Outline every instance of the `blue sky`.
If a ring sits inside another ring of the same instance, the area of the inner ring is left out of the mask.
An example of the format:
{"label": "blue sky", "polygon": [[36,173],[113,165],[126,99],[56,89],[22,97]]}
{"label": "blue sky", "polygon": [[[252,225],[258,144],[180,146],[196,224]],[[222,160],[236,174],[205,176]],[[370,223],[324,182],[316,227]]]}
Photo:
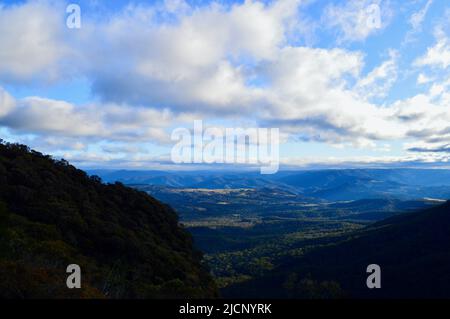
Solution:
{"label": "blue sky", "polygon": [[[174,169],[169,155],[175,142],[170,138],[174,127],[192,128],[194,120],[203,120],[206,126],[279,128],[281,136],[280,155],[282,164],[297,167],[321,165],[393,165],[417,163],[432,165],[448,162],[450,146],[450,6],[446,0],[366,0],[324,1],[320,0],[230,1],[170,0],[162,1],[90,0],[65,2],[61,1],[0,1],[0,132],[3,139],[27,144],[43,152],[64,158],[84,168],[103,167],[153,169]],[[81,29],[68,29],[66,8],[69,3],[78,4],[81,10]]]}

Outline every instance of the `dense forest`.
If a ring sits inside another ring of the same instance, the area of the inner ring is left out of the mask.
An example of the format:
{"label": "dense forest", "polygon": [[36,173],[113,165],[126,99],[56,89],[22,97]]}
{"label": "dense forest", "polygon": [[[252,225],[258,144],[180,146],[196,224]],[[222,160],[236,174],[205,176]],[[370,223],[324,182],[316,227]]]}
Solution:
{"label": "dense forest", "polygon": [[[337,239],[300,257],[294,257],[266,276],[228,287],[222,291],[225,297],[317,298],[338,298],[342,297],[357,298],[450,298],[450,210],[450,201],[442,205],[416,212],[402,214],[373,224],[360,230],[346,234]],[[366,285],[366,269],[369,264],[378,264],[381,268],[381,289],[368,289]]]}
{"label": "dense forest", "polygon": [[[180,227],[175,211],[143,192],[126,187],[120,183],[104,184],[99,177],[90,176],[63,160],[55,160],[50,157],[34,151],[23,145],[0,142],[0,298],[168,298],[185,297],[200,298],[217,296],[217,289],[207,270],[201,263],[201,254],[193,248],[191,236]],[[79,264],[82,272],[82,289],[68,289],[66,285],[66,267],[70,264]]]}

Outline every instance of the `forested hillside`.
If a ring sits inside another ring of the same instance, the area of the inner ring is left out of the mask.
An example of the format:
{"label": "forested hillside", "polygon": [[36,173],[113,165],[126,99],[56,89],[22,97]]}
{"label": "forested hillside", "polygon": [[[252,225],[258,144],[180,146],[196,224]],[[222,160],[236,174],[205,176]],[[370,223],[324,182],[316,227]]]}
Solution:
{"label": "forested hillside", "polygon": [[[362,230],[347,234],[336,241],[321,248],[315,249],[301,257],[291,259],[267,276],[244,283],[235,285],[224,290],[224,296],[294,298],[336,298],[340,297],[363,298],[450,298],[450,201],[442,205],[417,212],[399,215],[374,224]],[[366,269],[369,264],[378,264],[381,268],[381,289],[368,289],[366,285]]]}
{"label": "forested hillside", "polygon": [[[84,172],[77,169],[64,160],[58,161],[29,149],[25,146],[1,142],[0,147],[0,298],[162,298],[185,297],[214,297],[218,293],[214,283],[200,262],[201,254],[193,249],[190,235],[179,226],[177,217],[173,210],[143,192],[126,187],[119,183],[104,185],[98,177],[90,177]],[[66,267],[70,264],[79,264],[82,271],[82,289],[68,289],[66,285]]]}

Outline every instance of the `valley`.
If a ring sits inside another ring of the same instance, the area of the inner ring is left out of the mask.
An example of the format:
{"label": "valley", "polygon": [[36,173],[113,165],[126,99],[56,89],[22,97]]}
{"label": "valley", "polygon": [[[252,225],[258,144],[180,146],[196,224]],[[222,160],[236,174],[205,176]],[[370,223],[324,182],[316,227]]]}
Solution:
{"label": "valley", "polygon": [[372,222],[401,213],[435,205],[435,201],[425,200],[405,201],[390,199],[381,199],[329,202],[323,200],[310,198],[277,189],[210,189],[181,189],[152,186],[137,187],[164,202],[170,203],[180,215],[182,222],[194,238],[195,246],[205,253],[204,260],[210,268],[220,288],[224,288],[230,285],[262,276],[284,263],[288,258],[297,257],[312,249],[334,242],[339,236],[362,228]]}
{"label": "valley", "polygon": [[[397,215],[428,208],[442,203],[449,189],[438,175],[448,174],[448,171],[430,171],[402,170],[398,171],[362,170],[332,170],[312,172],[281,172],[277,178],[269,178],[250,173],[221,175],[200,173],[166,174],[156,173],[130,174],[121,180],[130,186],[146,192],[165,203],[169,203],[179,214],[181,223],[193,236],[196,247],[205,253],[204,261],[209,267],[219,287],[223,289],[259,278],[263,278],[294,258],[298,258],[321,247],[332,245],[344,236],[357,232],[374,223]],[[223,182],[221,189],[218,181]]]}

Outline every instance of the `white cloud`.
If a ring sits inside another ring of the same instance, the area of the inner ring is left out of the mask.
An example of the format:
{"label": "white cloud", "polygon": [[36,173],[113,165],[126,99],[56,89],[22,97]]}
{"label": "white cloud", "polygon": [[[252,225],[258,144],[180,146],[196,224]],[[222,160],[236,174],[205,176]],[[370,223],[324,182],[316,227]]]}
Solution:
{"label": "white cloud", "polygon": [[64,42],[62,31],[63,31],[62,25],[64,16],[58,14],[58,7],[62,10],[59,4],[52,3],[55,7],[52,8],[48,2],[38,1],[31,1],[21,5],[17,5],[5,7],[0,6],[0,78],[4,80],[17,81],[29,81],[38,75],[45,80],[54,80],[59,76],[58,71],[58,65],[61,59],[69,53],[67,47]]}
{"label": "white cloud", "polygon": [[428,49],[425,55],[416,60],[415,64],[418,66],[430,66],[444,68],[448,68],[450,65],[450,39],[442,28],[438,27],[435,32],[436,34],[436,44]]}
{"label": "white cloud", "polygon": [[182,0],[166,0],[164,1],[165,9],[170,13],[183,14],[191,9],[189,5],[186,1]]}
{"label": "white cloud", "polygon": [[420,73],[417,78],[417,84],[424,84],[429,83],[433,81],[434,80],[425,74],[424,73]]}
{"label": "white cloud", "polygon": [[[377,88],[376,94],[381,95],[391,83],[378,87],[380,80],[392,80],[395,69],[393,57],[363,78],[359,75],[364,64],[362,53],[338,49],[318,49],[290,46],[285,42],[290,20],[295,20],[299,1],[285,0],[266,5],[251,1],[228,8],[217,5],[202,7],[185,16],[180,16],[177,23],[153,23],[154,8],[130,7],[123,13],[99,22],[83,20],[83,32],[71,38],[72,49],[78,51],[74,63],[81,74],[87,75],[93,84],[92,89],[103,101],[103,105],[77,106],[68,103],[33,97],[20,100],[15,110],[3,117],[2,122],[15,130],[52,133],[70,136],[95,136],[114,140],[154,138],[158,141],[165,139],[163,132],[143,128],[143,124],[152,126],[152,122],[137,124],[138,119],[146,118],[152,107],[175,116],[182,114],[192,119],[196,113],[204,117],[243,117],[251,115],[256,121],[279,126],[288,133],[305,135],[309,138],[336,144],[350,142],[358,146],[373,146],[371,140],[398,136],[396,125],[387,119],[389,112],[367,102],[348,81],[349,77],[359,83],[358,88],[371,89]],[[266,83],[261,86],[249,84],[255,77]],[[150,115],[161,120],[160,113]],[[135,106],[122,108],[117,105]]]}
{"label": "white cloud", "polygon": [[1,117],[9,113],[15,106],[15,101],[13,97],[7,92],[2,88],[0,86],[0,117]]}
{"label": "white cloud", "polygon": [[384,95],[395,80],[396,70],[396,53],[392,52],[389,59],[363,77],[360,73],[364,63],[362,54],[339,49],[328,50],[305,48],[284,48],[277,59],[266,65],[263,74],[270,79],[272,85],[267,93],[266,101],[270,101],[270,105],[263,114],[264,125],[275,126],[303,140],[312,140],[334,144],[350,143],[357,147],[374,147],[374,140],[398,138],[402,136],[402,131],[392,117],[392,110],[374,105],[367,101],[370,95]]}
{"label": "white cloud", "polygon": [[420,32],[421,32],[423,28],[422,26],[430,7],[433,3],[433,0],[427,0],[425,4],[419,11],[415,12],[410,16],[409,21],[408,21],[411,26],[411,29],[407,32],[405,37],[402,43],[404,45],[412,42],[416,40],[415,36]]}
{"label": "white cloud", "polygon": [[[295,0],[284,0],[265,5],[260,2],[247,1],[240,5],[234,5],[229,8],[214,4],[194,10],[192,14],[183,16],[175,23],[155,24],[148,18],[152,14],[144,14],[148,9],[139,7],[132,9],[101,24],[95,23],[85,23],[85,35],[80,40],[79,46],[86,49],[83,69],[93,81],[93,91],[106,101],[156,105],[160,107],[169,106],[175,109],[184,110],[197,108],[209,112],[226,112],[231,113],[246,107],[247,101],[258,99],[259,91],[246,86],[245,72],[241,60],[257,62],[270,59],[276,55],[279,47],[285,45],[286,28],[289,20],[294,18],[299,1]],[[105,70],[104,64],[114,65],[111,71]],[[98,37],[104,39],[97,44]]]}
{"label": "white cloud", "polygon": [[170,142],[169,134],[164,129],[184,117],[175,117],[169,110],[160,110],[122,105],[99,105],[95,104],[81,105],[74,105],[68,102],[35,97],[28,97],[23,99],[15,100],[0,87],[0,125],[7,127],[14,133],[35,134],[47,139],[52,137],[53,143],[56,136],[63,138],[88,139],[96,141],[106,140],[111,141],[122,141],[143,142],[166,143]]}
{"label": "white cloud", "polygon": [[[397,79],[399,53],[390,50],[389,57],[370,70],[365,71],[365,57],[362,51],[339,49],[312,48],[290,44],[287,39],[292,26],[296,20],[300,1],[284,0],[266,4],[254,1],[226,6],[215,4],[192,8],[183,1],[164,2],[165,9],[142,6],[130,6],[123,12],[97,20],[85,18],[80,32],[61,35],[56,26],[60,18],[45,2],[35,2],[19,6],[0,9],[0,42],[7,43],[6,50],[0,52],[0,83],[11,80],[54,79],[61,77],[61,63],[71,62],[70,72],[76,70],[76,76],[85,77],[91,83],[96,102],[81,105],[40,97],[14,98],[0,87],[0,125],[19,135],[34,134],[46,148],[73,150],[81,159],[82,152],[94,161],[102,158],[91,145],[95,145],[106,158],[115,159],[110,153],[143,153],[138,143],[169,143],[168,129],[176,123],[190,127],[194,118],[229,121],[250,119],[261,125],[280,128],[283,136],[290,135],[292,139],[320,141],[336,146],[364,147],[374,150],[388,150],[382,143],[387,140],[422,139],[431,149],[439,136],[445,136],[450,114],[446,107],[450,101],[448,82],[432,80],[421,73],[417,80],[419,84],[433,82],[428,92],[387,105],[377,105],[372,99],[386,96]],[[389,23],[389,9],[385,1],[352,1],[343,6],[329,6],[324,17],[331,25],[340,29],[340,41],[362,41],[379,30],[367,22],[369,4],[378,4],[381,9],[381,29]],[[437,43],[416,63],[419,67],[432,65],[447,68],[450,64],[450,47],[448,37],[442,32],[437,32]],[[165,10],[170,14],[176,14],[176,20],[157,20],[155,10]],[[29,19],[18,25],[15,20],[27,14],[30,9],[36,9]],[[413,20],[416,27],[424,19],[419,16]]]}
{"label": "white cloud", "polygon": [[375,68],[365,77],[359,80],[356,86],[356,90],[360,92],[361,96],[368,98],[373,97],[386,97],[388,94],[390,89],[397,79],[397,68],[398,70],[397,61],[399,57],[398,52],[390,50],[389,55],[389,59],[384,62],[379,66]]}
{"label": "white cloud", "polygon": [[[405,144],[405,148],[417,151],[427,149],[431,150],[434,149],[438,150],[444,145],[449,143],[450,139],[450,113],[448,110],[448,100],[446,100],[447,93],[450,86],[450,81],[432,86],[427,94],[419,94],[415,96],[395,103],[392,107],[395,112],[395,116],[401,125],[405,128],[404,133],[404,137],[414,140]],[[440,89],[434,87],[439,85]]]}
{"label": "white cloud", "polygon": [[414,30],[420,30],[423,22],[429,9],[433,2],[433,0],[427,0],[427,1],[424,7],[420,10],[411,15],[409,22]]}

